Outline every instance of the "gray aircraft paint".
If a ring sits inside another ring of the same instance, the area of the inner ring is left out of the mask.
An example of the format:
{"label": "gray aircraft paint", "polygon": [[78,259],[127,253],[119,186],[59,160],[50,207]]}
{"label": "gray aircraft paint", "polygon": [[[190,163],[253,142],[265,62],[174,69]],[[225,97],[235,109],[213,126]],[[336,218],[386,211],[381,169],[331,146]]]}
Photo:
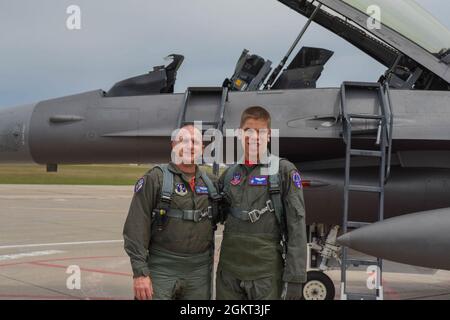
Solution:
{"label": "gray aircraft paint", "polygon": [[[391,174],[391,178],[385,188],[385,217],[389,218],[399,215],[440,208],[450,207],[450,169],[422,168],[403,168],[399,166],[393,166]],[[320,186],[312,186],[304,188],[307,224],[318,223],[341,225],[342,221],[342,204],[344,173],[343,169],[323,169],[314,171],[301,171],[302,180],[314,182]],[[350,221],[372,222],[377,221],[378,205],[377,195],[369,193],[359,193],[350,195],[352,200],[349,215]],[[355,184],[376,185],[378,172],[375,168],[365,167],[352,168],[352,176]]]}
{"label": "gray aircraft paint", "polygon": [[[2,123],[9,124],[2,127],[0,145],[6,146],[16,133],[11,127],[12,123],[24,127],[25,141],[20,153],[15,149],[4,148],[0,155],[0,162],[17,161],[33,161],[40,164],[53,163],[142,163],[168,161],[171,133],[176,127],[184,96],[179,94],[108,98],[103,96],[101,89],[83,94],[45,101],[18,109],[10,108],[0,112]],[[339,119],[339,88],[251,92],[231,92],[225,110],[225,128],[238,128],[240,113],[247,107],[253,105],[263,105],[271,112],[273,127],[280,130],[280,155],[297,162],[338,158],[344,155],[344,148],[340,135],[342,128]],[[433,92],[427,91],[392,90],[391,95],[394,118],[394,152],[409,150],[450,150],[450,92],[440,91]],[[352,102],[354,112],[371,113],[375,107],[370,97],[358,96]],[[201,120],[214,119],[216,109],[204,105],[196,107],[193,114],[187,116],[195,120],[195,114],[202,113]],[[372,122],[362,121],[355,124],[355,128],[364,129],[375,128]],[[26,154],[29,148],[30,155]]]}

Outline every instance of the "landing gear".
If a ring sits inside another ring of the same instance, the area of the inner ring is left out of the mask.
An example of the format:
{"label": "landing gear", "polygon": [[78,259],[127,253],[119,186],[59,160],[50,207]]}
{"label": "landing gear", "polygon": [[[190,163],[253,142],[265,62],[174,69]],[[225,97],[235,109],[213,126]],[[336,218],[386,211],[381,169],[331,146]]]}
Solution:
{"label": "landing gear", "polygon": [[333,262],[340,264],[340,247],[336,244],[336,240],[339,229],[339,226],[327,227],[323,225],[309,225],[309,231],[307,251],[307,264],[308,268],[307,273],[307,281],[303,287],[303,300],[333,300],[335,295],[335,287],[333,282],[329,276],[323,272],[333,268]]}
{"label": "landing gear", "polygon": [[303,287],[303,300],[333,300],[335,295],[335,289],[333,281],[324,273],[320,271],[307,271],[307,281]]}

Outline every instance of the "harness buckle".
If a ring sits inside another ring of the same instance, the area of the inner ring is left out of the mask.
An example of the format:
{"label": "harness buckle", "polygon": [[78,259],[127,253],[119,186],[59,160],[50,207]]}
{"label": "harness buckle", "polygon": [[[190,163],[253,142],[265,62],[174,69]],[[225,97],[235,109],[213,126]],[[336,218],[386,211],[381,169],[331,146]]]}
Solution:
{"label": "harness buckle", "polygon": [[275,211],[275,209],[271,200],[267,200],[269,201],[266,201],[266,207],[260,210],[255,209],[247,213],[247,214],[249,217],[251,222],[253,223],[257,221],[261,218],[261,216],[267,212],[271,212],[271,213]]}
{"label": "harness buckle", "polygon": [[207,211],[207,216],[209,219],[213,219],[214,218],[213,215],[213,210],[212,206],[208,206]]}
{"label": "harness buckle", "polygon": [[193,221],[196,222],[201,222],[203,219],[208,218],[210,217],[211,213],[209,213],[213,210],[210,210],[210,207],[204,211],[195,211],[193,215]]}
{"label": "harness buckle", "polygon": [[251,222],[254,223],[260,219],[261,215],[261,214],[260,210],[254,209],[256,210],[253,210],[247,213],[247,215],[248,215]]}
{"label": "harness buckle", "polygon": [[275,209],[271,200],[268,200],[266,203],[267,208],[269,211],[270,212],[274,212],[275,210]]}

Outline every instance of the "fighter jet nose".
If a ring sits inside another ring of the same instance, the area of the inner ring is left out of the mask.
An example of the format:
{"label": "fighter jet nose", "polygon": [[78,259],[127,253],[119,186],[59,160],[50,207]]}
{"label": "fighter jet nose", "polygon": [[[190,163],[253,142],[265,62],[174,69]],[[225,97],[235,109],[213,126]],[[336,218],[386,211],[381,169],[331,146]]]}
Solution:
{"label": "fighter jet nose", "polygon": [[29,104],[31,105],[26,105],[2,109],[0,109],[0,163],[16,163],[25,162],[27,163],[34,162],[31,156],[28,142],[30,123],[35,104]]}
{"label": "fighter jet nose", "polygon": [[444,208],[435,210],[405,215],[389,219],[369,225],[343,235],[337,239],[338,244],[345,246],[368,255],[407,264],[425,267],[450,270],[450,243],[449,239],[450,221],[450,208]]}

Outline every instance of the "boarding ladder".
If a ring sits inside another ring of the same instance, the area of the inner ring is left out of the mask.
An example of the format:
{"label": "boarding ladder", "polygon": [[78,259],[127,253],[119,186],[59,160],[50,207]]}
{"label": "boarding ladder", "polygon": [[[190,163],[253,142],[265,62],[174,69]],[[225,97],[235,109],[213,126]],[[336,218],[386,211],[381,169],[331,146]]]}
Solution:
{"label": "boarding ladder", "polygon": [[[384,220],[384,187],[388,180],[390,173],[390,166],[392,139],[393,117],[389,94],[389,88],[387,84],[374,83],[344,82],[341,87],[341,111],[343,127],[343,137],[346,147],[343,218],[343,232],[347,233],[349,229],[355,229],[371,224],[366,222],[352,221],[349,218],[350,192],[359,192],[374,193],[378,195],[378,216],[374,218],[376,222]],[[341,276],[341,300],[383,300],[382,272],[383,262],[381,258],[374,258],[370,260],[352,259],[348,258],[348,248],[342,247]],[[368,157],[378,159],[379,167],[378,181],[375,185],[363,184],[352,184],[351,157]],[[349,266],[360,267],[376,266],[375,285],[374,293],[360,293],[352,292],[348,285],[348,270]],[[360,98],[365,99],[373,99],[376,111],[372,114],[360,113],[352,113],[349,109],[355,106]],[[375,140],[375,148],[369,149],[354,148],[356,137]],[[352,127],[354,122],[363,122],[373,124],[374,129],[356,130]],[[350,106],[350,99],[354,99]]]}

